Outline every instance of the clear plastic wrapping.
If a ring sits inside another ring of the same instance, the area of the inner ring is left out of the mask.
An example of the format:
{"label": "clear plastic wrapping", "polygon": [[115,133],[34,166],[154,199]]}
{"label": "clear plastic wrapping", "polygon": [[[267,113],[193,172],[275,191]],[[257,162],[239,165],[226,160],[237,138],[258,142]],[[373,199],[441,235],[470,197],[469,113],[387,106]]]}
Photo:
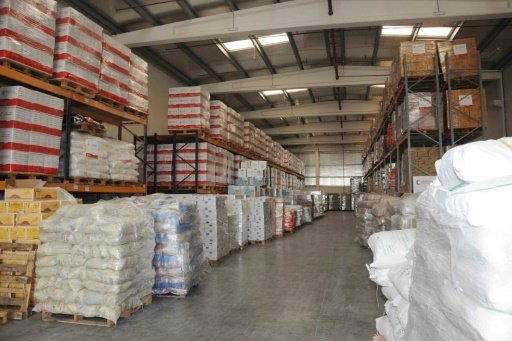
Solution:
{"label": "clear plastic wrapping", "polygon": [[73,205],[67,205],[60,208],[56,214],[40,223],[41,244],[36,263],[36,274],[38,278],[34,296],[39,302],[33,310],[38,311],[46,311],[54,313],[75,314],[91,317],[100,317],[116,322],[122,311],[141,305],[141,299],[145,296],[151,294],[155,276],[151,263],[154,255],[155,235],[153,228],[153,218],[146,212],[127,200],[112,200],[90,205],[79,205],[79,210]]}
{"label": "clear plastic wrapping", "polygon": [[113,139],[107,139],[108,145],[109,179],[114,180],[120,180],[134,182],[138,182],[139,171],[138,173],[139,160],[135,155],[135,147],[133,144]]}

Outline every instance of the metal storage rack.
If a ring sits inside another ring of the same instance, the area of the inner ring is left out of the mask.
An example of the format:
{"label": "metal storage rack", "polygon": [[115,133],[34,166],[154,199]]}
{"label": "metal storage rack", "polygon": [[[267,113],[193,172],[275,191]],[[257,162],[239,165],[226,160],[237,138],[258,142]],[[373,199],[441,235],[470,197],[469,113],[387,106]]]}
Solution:
{"label": "metal storage rack", "polygon": [[[399,105],[403,103],[405,108],[405,131],[400,134],[396,129],[396,124],[394,131],[394,144],[386,150],[384,156],[377,160],[364,176],[364,180],[368,183],[368,191],[387,192],[412,192],[413,186],[413,170],[417,170],[425,175],[433,175],[414,164],[411,154],[412,147],[437,147],[439,158],[443,155],[445,147],[450,147],[469,142],[482,135],[486,126],[485,97],[482,81],[482,73],[480,63],[480,55],[478,55],[478,65],[477,76],[471,77],[461,77],[456,80],[452,79],[452,70],[448,56],[446,56],[446,82],[442,77],[439,66],[439,60],[436,53],[434,62],[435,68],[430,75],[419,78],[408,77],[406,60],[404,56],[404,75],[403,80],[395,91],[392,99],[383,108],[383,118],[366,154],[363,158],[363,163],[375,149],[375,145],[380,137],[384,135],[386,128],[390,122],[397,122],[397,110]],[[480,106],[481,118],[471,129],[455,129],[454,119],[455,113],[466,115],[458,106],[450,102],[453,90],[472,89],[478,92],[480,99]],[[435,98],[430,114],[434,114],[438,129],[427,131],[412,127],[428,116],[426,115],[413,122],[409,122],[408,94],[416,94],[420,92],[430,92],[434,94]],[[396,171],[396,188],[391,190],[383,188],[382,180],[386,167],[394,164]],[[406,170],[402,169],[402,155],[406,151],[409,162]],[[408,183],[401,186],[405,170],[407,174]],[[448,127],[444,126],[446,121]],[[441,101],[443,97],[445,101]]]}
{"label": "metal storage rack", "polygon": [[[232,145],[223,141],[213,138],[206,132],[198,129],[197,131],[173,132],[169,135],[161,135],[155,134],[146,138],[147,144],[153,145],[156,151],[159,144],[173,144],[173,152],[171,182],[171,186],[158,186],[155,177],[152,185],[147,187],[149,192],[180,193],[186,192],[201,193],[223,193],[227,191],[227,186],[210,186],[210,188],[202,188],[198,183],[198,171],[199,166],[198,153],[199,142],[207,142],[213,145],[224,149],[234,154],[243,156],[252,160],[260,160],[267,161],[269,175],[272,168],[278,169],[287,173],[295,176],[299,179],[303,180],[305,176],[292,170],[283,167],[271,161],[266,160],[252,152]],[[194,177],[194,186],[181,187],[176,180],[176,161],[180,159],[190,166],[190,174],[188,174],[187,179]],[[191,162],[184,160],[177,154],[180,150],[176,144],[181,143],[194,143],[196,153],[195,160]],[[158,166],[155,152],[152,167],[148,162],[145,169],[152,172],[147,180],[151,179],[151,175],[157,174],[158,170]],[[271,177],[267,177],[267,186],[272,187]],[[137,138],[142,140],[142,137]],[[145,149],[147,152],[147,145]]]}
{"label": "metal storage rack", "polygon": [[[99,121],[114,125],[118,127],[118,137],[122,138],[123,129],[135,135],[128,127],[130,125],[142,125],[144,129],[144,136],[140,139],[145,140],[147,133],[147,115],[135,112],[128,112],[87,97],[80,94],[53,84],[44,79],[37,78],[31,75],[11,68],[4,65],[0,65],[0,75],[1,83],[7,85],[22,85],[35,90],[44,92],[64,99],[65,103],[62,135],[68,142],[70,139],[72,113],[80,113],[93,118]],[[104,184],[94,182],[82,184],[77,184],[69,181],[69,162],[70,144],[67,143],[64,153],[60,156],[64,161],[64,175],[61,179],[58,175],[52,177],[45,176],[56,180],[47,182],[46,186],[60,187],[70,192],[79,193],[101,193],[124,194],[142,194],[146,193],[146,188],[144,174],[141,178],[141,183],[128,185]],[[0,190],[4,190],[6,182],[2,180],[0,183]],[[144,153],[144,157],[141,160],[144,166],[146,163],[145,157],[146,153]]]}

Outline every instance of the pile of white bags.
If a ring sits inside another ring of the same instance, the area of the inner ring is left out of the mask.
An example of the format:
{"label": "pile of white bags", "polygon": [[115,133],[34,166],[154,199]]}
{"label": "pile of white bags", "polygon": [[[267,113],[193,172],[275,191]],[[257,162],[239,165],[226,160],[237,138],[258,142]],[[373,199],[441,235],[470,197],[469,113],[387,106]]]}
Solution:
{"label": "pile of white bags", "polygon": [[35,291],[35,298],[39,302],[33,310],[65,314],[76,314],[88,317],[100,317],[116,322],[123,311],[140,305],[143,297],[151,294],[155,276],[152,266],[155,243],[155,234],[153,228],[153,218],[146,212],[128,200],[112,200],[90,205],[70,205],[62,206],[55,215],[43,221],[40,226],[40,239],[42,243],[37,251],[36,274],[38,279]]}
{"label": "pile of white bags", "polygon": [[156,244],[153,262],[156,274],[153,292],[157,294],[165,294],[170,293],[182,296],[187,295],[190,289],[199,283],[209,268],[203,248],[203,241],[199,229],[200,217],[195,203],[181,199],[175,199],[172,195],[157,194],[137,199],[139,206],[150,212],[154,219],[154,228],[156,235]]}
{"label": "pile of white bags", "polygon": [[[79,177],[101,179],[109,179],[108,144],[105,139],[87,134],[73,131],[71,133],[71,138],[69,170],[69,175],[72,177]],[[64,166],[61,159],[60,170],[62,171]],[[64,139],[63,140],[63,144],[65,144]]]}
{"label": "pile of white bags", "polygon": [[385,231],[376,233],[369,237],[368,243],[373,253],[373,257],[374,261],[368,266],[371,280],[382,286],[382,294],[388,299],[384,306],[386,315],[377,319],[376,322],[377,331],[388,341],[393,341],[404,340],[405,331],[407,326],[409,305],[409,292],[411,284],[411,273],[412,265],[407,257],[413,245],[416,235],[416,229],[404,229],[406,230]]}
{"label": "pile of white bags", "polygon": [[509,268],[512,257],[512,221],[509,214],[512,194],[512,138],[506,138],[501,140],[477,142],[450,149],[436,165],[438,178],[420,197],[417,202],[418,220],[418,235],[414,248],[415,254],[410,297],[409,320],[405,340],[487,340],[498,341],[510,340],[512,333],[512,275]]}
{"label": "pile of white bags", "polygon": [[108,139],[104,140],[108,143],[108,153],[109,175],[110,180],[137,182],[139,174],[138,170],[139,160],[135,155],[135,148],[133,144],[126,142],[113,139]]}

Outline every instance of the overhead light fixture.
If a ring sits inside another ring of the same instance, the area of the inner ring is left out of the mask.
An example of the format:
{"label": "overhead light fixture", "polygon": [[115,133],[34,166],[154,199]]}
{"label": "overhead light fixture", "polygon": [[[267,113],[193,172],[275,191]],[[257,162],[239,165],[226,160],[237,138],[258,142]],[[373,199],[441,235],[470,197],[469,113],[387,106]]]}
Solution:
{"label": "overhead light fixture", "polygon": [[409,36],[411,35],[413,31],[413,27],[411,26],[383,26],[381,33],[382,36]]}
{"label": "overhead light fixture", "polygon": [[289,42],[288,36],[284,33],[280,34],[278,34],[266,36],[259,37],[258,40],[259,41],[261,45],[265,46]]}
{"label": "overhead light fixture", "polygon": [[251,40],[247,39],[248,40],[241,40],[223,43],[227,50],[228,49],[230,51],[235,51],[242,50],[246,49],[253,48],[253,44]]}
{"label": "overhead light fixture", "polygon": [[423,37],[423,38],[427,37],[432,38],[448,38],[451,33],[453,29],[452,27],[421,27],[418,32],[418,37]]}
{"label": "overhead light fixture", "polygon": [[377,85],[373,85],[370,87],[375,88],[385,88],[385,85],[383,84],[375,84]]}
{"label": "overhead light fixture", "polygon": [[[266,96],[283,95],[283,90],[265,90],[261,92]],[[289,93],[293,93],[307,91],[307,89],[305,88],[300,88],[296,89],[285,89],[285,91]]]}
{"label": "overhead light fixture", "polygon": [[286,91],[289,93],[303,92],[309,90],[305,88],[299,88],[297,89],[287,89]]}

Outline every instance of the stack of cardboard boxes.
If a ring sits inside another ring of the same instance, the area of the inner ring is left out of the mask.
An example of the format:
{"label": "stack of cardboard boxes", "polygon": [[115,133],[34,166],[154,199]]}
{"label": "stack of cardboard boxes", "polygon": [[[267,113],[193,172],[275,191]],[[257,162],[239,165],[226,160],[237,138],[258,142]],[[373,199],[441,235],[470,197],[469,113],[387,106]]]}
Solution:
{"label": "stack of cardboard boxes", "polygon": [[198,86],[193,87],[185,87],[169,88],[168,110],[168,131],[194,130],[202,130],[209,131],[210,127],[210,95],[208,91],[202,87]]}
{"label": "stack of cardboard boxes", "polygon": [[126,105],[128,104],[128,95],[130,88],[130,66],[131,50],[107,34],[103,32],[102,48],[100,74],[98,94],[112,101]]}
{"label": "stack of cardboard boxes", "polygon": [[411,157],[409,160],[408,150],[404,151],[402,155],[401,172],[402,175],[401,180],[401,187],[411,192],[413,188],[408,188],[409,182],[409,164],[412,164],[412,176],[436,176],[435,162],[439,157],[439,149],[436,147],[415,147],[410,149]]}

